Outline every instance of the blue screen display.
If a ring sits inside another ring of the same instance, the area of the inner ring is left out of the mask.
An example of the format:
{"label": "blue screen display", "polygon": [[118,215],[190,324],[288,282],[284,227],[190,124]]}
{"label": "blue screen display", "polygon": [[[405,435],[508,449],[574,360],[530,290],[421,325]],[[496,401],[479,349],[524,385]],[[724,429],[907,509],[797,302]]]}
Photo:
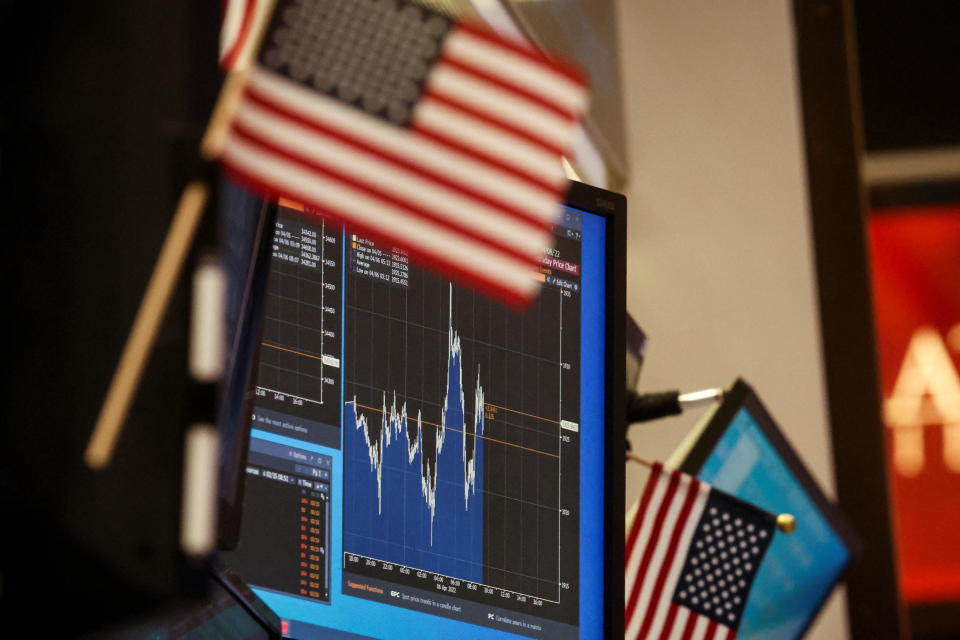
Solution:
{"label": "blue screen display", "polygon": [[777,533],[753,583],[737,638],[752,640],[780,640],[798,638],[816,614],[850,559],[850,551],[772,445],[747,409],[740,409],[698,473],[699,478],[723,490],[773,513],[790,513],[797,519],[797,529],[790,535]]}
{"label": "blue screen display", "polygon": [[297,638],[409,638],[414,631],[419,638],[600,638],[603,630],[603,541],[607,264],[606,218],[567,207],[555,229],[556,246],[546,250],[537,277],[544,285],[528,311],[516,312],[418,267],[400,250],[351,233],[290,207],[279,208],[256,388],[240,544],[225,560],[282,619],[286,635]]}

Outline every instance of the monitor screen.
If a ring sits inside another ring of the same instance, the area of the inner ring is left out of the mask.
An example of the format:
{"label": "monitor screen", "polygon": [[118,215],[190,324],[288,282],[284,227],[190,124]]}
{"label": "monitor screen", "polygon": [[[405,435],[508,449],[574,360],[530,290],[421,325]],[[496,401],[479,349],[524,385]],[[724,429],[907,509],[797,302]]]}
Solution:
{"label": "monitor screen", "polygon": [[277,214],[252,414],[242,523],[237,548],[223,558],[283,620],[284,633],[295,638],[410,638],[412,628],[423,638],[595,638],[603,635],[605,455],[608,331],[608,217],[566,206],[555,229],[556,247],[546,249],[536,277],[544,286],[527,311],[519,313],[415,265],[405,252],[309,214],[293,203],[281,202]]}
{"label": "monitor screen", "polygon": [[799,472],[792,455],[784,456],[785,442],[771,438],[772,421],[761,411],[747,405],[739,405],[730,418],[724,418],[707,428],[722,433],[709,449],[696,475],[699,479],[773,513],[790,513],[796,518],[797,526],[793,533],[776,535],[760,567],[748,599],[737,638],[752,640],[782,640],[800,637],[812,621],[851,559],[851,550],[837,526],[826,512],[811,479]]}

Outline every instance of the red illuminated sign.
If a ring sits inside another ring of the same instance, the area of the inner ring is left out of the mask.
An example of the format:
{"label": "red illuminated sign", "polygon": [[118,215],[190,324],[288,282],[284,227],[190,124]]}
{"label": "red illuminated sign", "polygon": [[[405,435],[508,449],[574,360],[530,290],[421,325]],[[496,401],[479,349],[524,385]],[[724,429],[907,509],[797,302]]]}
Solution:
{"label": "red illuminated sign", "polygon": [[911,605],[960,600],[960,402],[960,206],[929,206],[886,210],[873,216],[870,227],[876,318],[890,471],[902,593]]}

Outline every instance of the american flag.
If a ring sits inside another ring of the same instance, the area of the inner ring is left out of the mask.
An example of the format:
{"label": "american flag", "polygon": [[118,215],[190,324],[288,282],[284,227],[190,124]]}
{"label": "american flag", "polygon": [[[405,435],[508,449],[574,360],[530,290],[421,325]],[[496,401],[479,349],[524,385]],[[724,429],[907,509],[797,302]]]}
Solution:
{"label": "american flag", "polygon": [[405,248],[421,262],[513,304],[523,304],[535,294],[538,284],[533,275],[544,249],[552,245],[552,229],[567,182],[560,158],[569,148],[587,96],[581,76],[525,44],[505,39],[479,27],[457,22],[414,3],[397,0],[280,0],[272,14],[220,159],[230,173],[262,193],[295,199],[319,214],[341,220],[372,237]]}
{"label": "american flag", "polygon": [[625,637],[631,639],[709,640],[735,638],[753,580],[774,534],[776,521],[773,515],[679,471],[666,470],[660,463],[655,463],[627,537],[625,580]]}
{"label": "american flag", "polygon": [[257,24],[265,18],[265,14],[269,9],[270,0],[224,0],[220,37],[220,62],[222,67],[228,70],[243,67],[249,62],[255,39],[253,35]]}

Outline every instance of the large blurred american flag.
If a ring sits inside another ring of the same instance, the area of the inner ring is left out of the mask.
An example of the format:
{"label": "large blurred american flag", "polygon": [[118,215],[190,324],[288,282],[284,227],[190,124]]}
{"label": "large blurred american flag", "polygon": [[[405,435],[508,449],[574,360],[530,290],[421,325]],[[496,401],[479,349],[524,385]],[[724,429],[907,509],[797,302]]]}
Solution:
{"label": "large blurred american flag", "polygon": [[[485,29],[456,22],[419,5],[398,0],[280,0],[273,12],[220,160],[231,174],[261,192],[296,199],[320,214],[345,221],[355,229],[407,249],[418,261],[513,304],[528,302],[540,284],[531,276],[545,248],[552,245],[552,229],[567,183],[560,159],[571,146],[577,121],[587,102],[584,81],[578,73],[524,43],[507,40]],[[252,20],[256,7],[243,14]]]}

